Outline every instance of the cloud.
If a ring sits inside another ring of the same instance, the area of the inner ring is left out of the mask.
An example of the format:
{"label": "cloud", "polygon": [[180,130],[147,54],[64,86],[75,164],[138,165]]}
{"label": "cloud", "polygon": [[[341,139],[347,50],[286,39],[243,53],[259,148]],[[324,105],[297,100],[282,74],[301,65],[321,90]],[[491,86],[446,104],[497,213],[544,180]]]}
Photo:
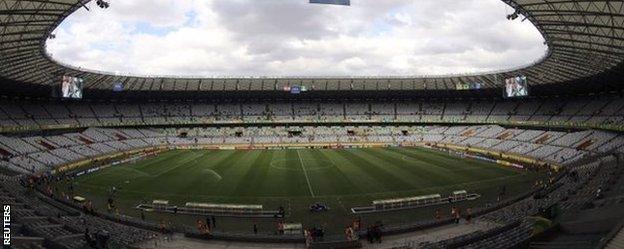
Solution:
{"label": "cloud", "polygon": [[138,75],[221,76],[393,76],[434,75],[489,71],[514,67],[531,63],[545,54],[546,47],[540,34],[530,22],[510,21],[505,18],[511,9],[499,0],[354,0],[351,7],[307,4],[307,0],[129,0],[112,2],[110,9],[102,10],[91,4],[91,11],[80,10],[73,14],[55,31],[56,39],[47,41],[47,49],[56,60],[83,68]]}

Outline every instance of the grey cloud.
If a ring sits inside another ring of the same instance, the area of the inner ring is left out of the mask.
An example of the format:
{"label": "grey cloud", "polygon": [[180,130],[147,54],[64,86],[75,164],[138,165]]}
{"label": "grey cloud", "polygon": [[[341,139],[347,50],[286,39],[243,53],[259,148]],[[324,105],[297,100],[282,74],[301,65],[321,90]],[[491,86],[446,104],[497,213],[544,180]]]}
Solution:
{"label": "grey cloud", "polygon": [[[101,70],[128,72],[140,74],[219,75],[241,75],[256,76],[273,75],[338,76],[399,75],[461,73],[455,70],[488,70],[521,65],[543,56],[544,47],[537,31],[527,23],[506,21],[504,4],[498,0],[355,0],[352,7],[313,5],[306,4],[307,0],[212,0],[208,2],[192,0],[130,0],[121,2],[116,1],[109,10],[74,14],[61,26],[57,39],[49,42],[49,50],[59,60]],[[165,36],[138,34],[137,22],[148,22],[158,27],[167,27],[174,30]],[[192,26],[184,26],[189,20],[187,14],[192,11],[205,11],[204,6],[210,6],[210,13],[199,13]],[[400,18],[409,18],[409,23]]]}

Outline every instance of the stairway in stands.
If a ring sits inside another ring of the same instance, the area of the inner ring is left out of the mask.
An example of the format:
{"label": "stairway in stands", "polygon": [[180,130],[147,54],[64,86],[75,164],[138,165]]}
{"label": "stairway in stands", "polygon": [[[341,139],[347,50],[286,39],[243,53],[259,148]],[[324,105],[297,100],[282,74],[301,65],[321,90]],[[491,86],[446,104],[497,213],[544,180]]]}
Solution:
{"label": "stairway in stands", "polygon": [[620,229],[620,230],[607,245],[605,248],[606,249],[619,249],[624,248],[624,227]]}
{"label": "stairway in stands", "polygon": [[570,234],[566,235],[561,235],[556,239],[552,241],[546,242],[533,242],[529,245],[531,249],[593,249],[600,239],[602,235],[582,234]]}

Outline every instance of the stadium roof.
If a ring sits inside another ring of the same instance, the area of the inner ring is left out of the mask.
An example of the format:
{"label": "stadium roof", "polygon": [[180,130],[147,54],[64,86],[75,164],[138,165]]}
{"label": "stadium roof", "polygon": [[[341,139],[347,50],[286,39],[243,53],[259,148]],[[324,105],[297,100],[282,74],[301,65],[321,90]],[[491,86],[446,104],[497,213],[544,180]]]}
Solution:
{"label": "stadium roof", "polygon": [[57,86],[61,75],[67,74],[84,78],[86,90],[110,92],[116,82],[122,82],[127,92],[157,92],[168,91],[191,92],[218,92],[227,91],[266,92],[282,91],[284,86],[303,85],[316,91],[411,91],[454,90],[457,83],[480,83],[492,93],[503,87],[504,78],[520,75],[527,75],[532,87],[544,92],[555,89],[573,92],[592,90],[621,89],[624,69],[624,1],[574,0],[502,0],[523,15],[539,29],[548,44],[549,52],[542,60],[523,68],[472,75],[456,75],[419,78],[398,77],[343,78],[198,78],[121,76],[104,72],[88,71],[57,63],[48,56],[45,50],[46,41],[56,27],[68,16],[91,0],[5,0],[0,3],[0,77],[5,80],[0,86],[0,90],[28,92],[28,89],[47,89],[51,86]]}

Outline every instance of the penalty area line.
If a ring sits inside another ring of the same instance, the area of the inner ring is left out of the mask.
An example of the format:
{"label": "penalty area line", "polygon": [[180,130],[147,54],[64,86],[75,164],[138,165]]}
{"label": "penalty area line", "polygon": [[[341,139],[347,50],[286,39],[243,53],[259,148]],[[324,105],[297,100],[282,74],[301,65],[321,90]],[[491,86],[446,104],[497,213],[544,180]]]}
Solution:
{"label": "penalty area line", "polygon": [[312,188],[307,172],[307,170],[305,168],[302,158],[301,158],[299,150],[297,150],[297,153],[300,163],[302,169],[308,185],[309,191],[312,197],[315,197],[315,195]]}

